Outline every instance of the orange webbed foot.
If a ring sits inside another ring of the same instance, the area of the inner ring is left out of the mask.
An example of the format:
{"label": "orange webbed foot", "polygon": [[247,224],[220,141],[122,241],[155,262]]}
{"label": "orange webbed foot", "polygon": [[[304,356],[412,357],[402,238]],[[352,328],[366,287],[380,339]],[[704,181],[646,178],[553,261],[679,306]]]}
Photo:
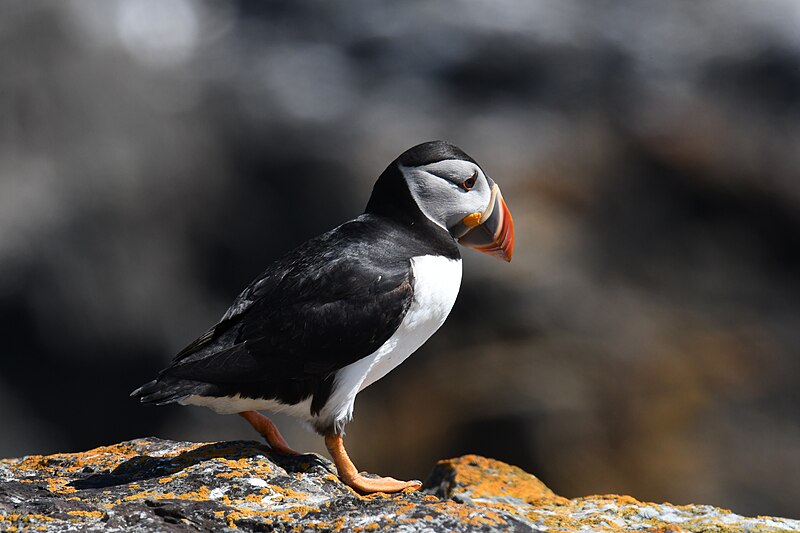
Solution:
{"label": "orange webbed foot", "polygon": [[364,477],[361,473],[355,475],[346,477],[342,476],[342,481],[355,490],[363,494],[382,493],[390,494],[400,492],[407,489],[418,490],[422,487],[422,483],[418,481],[402,481],[391,477],[373,478]]}
{"label": "orange webbed foot", "polygon": [[390,477],[376,478],[368,478],[359,473],[349,457],[344,447],[342,436],[337,434],[325,435],[325,442],[337,468],[339,476],[344,483],[362,494],[383,493],[396,493],[408,489],[418,490],[422,484],[418,481],[401,481]]}

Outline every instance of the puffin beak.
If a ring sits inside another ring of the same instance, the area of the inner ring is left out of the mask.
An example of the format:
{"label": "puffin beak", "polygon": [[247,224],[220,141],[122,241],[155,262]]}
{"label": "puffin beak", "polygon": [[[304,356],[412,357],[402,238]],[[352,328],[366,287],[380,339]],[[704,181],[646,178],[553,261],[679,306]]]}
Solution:
{"label": "puffin beak", "polygon": [[491,197],[485,212],[470,214],[461,221],[459,225],[466,230],[458,239],[459,243],[510,262],[512,258],[514,245],[514,226],[511,214],[496,183],[492,182]]}

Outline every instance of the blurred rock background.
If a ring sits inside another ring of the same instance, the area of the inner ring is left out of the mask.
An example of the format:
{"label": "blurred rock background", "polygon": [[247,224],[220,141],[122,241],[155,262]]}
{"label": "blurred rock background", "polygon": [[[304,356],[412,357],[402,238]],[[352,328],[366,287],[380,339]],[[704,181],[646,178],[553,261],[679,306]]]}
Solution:
{"label": "blurred rock background", "polygon": [[[0,381],[0,456],[75,450],[146,435],[199,441],[255,437],[245,422],[198,408],[142,408],[126,396],[222,314],[234,296],[270,261],[300,242],[361,212],[378,173],[401,151],[421,141],[444,137],[468,151],[501,185],[517,224],[516,256],[510,265],[466,250],[463,290],[446,326],[408,362],[360,396],[348,432],[350,450],[358,467],[399,477],[424,478],[436,459],[472,451],[516,464],[538,475],[559,494],[628,493],[645,500],[710,503],[745,513],[800,517],[800,8],[795,0],[678,2],[543,0],[526,3],[499,1],[207,2],[152,0],[34,2],[7,0],[0,4],[0,331],[3,341]],[[322,440],[286,418],[277,421],[294,448],[322,451]]]}

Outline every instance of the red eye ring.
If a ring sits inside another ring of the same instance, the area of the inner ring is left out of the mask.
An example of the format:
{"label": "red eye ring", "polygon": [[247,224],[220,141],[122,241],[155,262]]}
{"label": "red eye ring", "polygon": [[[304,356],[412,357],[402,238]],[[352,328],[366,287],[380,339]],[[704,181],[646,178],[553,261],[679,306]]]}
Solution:
{"label": "red eye ring", "polygon": [[460,185],[464,190],[468,191],[472,189],[475,185],[477,180],[478,173],[476,172],[469,178],[463,181]]}

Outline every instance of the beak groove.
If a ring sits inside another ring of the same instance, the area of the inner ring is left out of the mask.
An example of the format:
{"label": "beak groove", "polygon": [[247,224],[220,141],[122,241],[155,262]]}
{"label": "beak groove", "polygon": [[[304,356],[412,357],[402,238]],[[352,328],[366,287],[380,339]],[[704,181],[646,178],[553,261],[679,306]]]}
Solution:
{"label": "beak groove", "polygon": [[480,223],[467,231],[457,240],[461,244],[510,262],[513,256],[514,242],[514,225],[512,216],[503,198],[498,186],[494,183],[491,198],[486,210],[480,218]]}

